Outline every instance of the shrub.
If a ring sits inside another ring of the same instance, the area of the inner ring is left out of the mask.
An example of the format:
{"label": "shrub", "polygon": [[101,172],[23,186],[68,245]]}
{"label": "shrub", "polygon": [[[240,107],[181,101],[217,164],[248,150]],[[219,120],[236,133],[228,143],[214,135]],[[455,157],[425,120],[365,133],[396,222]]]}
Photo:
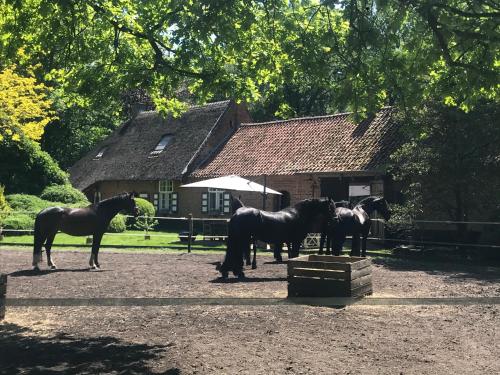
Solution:
{"label": "shrub", "polygon": [[128,223],[128,228],[140,230],[144,230],[148,231],[154,229],[158,223],[157,219],[152,219],[155,215],[155,209],[153,205],[148,201],[144,199],[140,198],[135,198],[136,205],[138,210],[138,218],[129,218]]}
{"label": "shrub", "polygon": [[114,233],[120,233],[125,231],[126,229],[126,219],[125,215],[119,214],[117,214],[110,223],[107,229],[107,232]]}
{"label": "shrub", "polygon": [[46,187],[39,197],[45,200],[55,202],[59,202],[73,204],[77,204],[79,203],[88,205],[90,203],[85,195],[80,191],[68,184],[64,185],[54,185]]}
{"label": "shrub", "polygon": [[11,210],[6,200],[4,193],[4,189],[5,189],[3,185],[0,185],[0,228],[2,225],[3,221],[7,216],[9,211]]}
{"label": "shrub", "polygon": [[0,182],[5,185],[6,189],[10,192],[19,192],[34,194],[40,194],[44,187],[51,184],[62,185],[68,183],[67,173],[61,170],[58,165],[47,152],[42,151],[38,143],[24,137],[19,141],[15,141],[4,139],[0,144],[0,152],[2,156],[0,159]]}
{"label": "shrub", "polygon": [[27,214],[19,213],[13,213],[8,215],[3,222],[3,228],[7,229],[18,230],[33,230],[35,218]]}
{"label": "shrub", "polygon": [[17,211],[21,213],[25,213],[34,218],[38,212],[45,208],[56,205],[54,202],[46,201],[38,197],[33,195],[23,194],[12,194],[6,196],[6,199],[13,211]]}

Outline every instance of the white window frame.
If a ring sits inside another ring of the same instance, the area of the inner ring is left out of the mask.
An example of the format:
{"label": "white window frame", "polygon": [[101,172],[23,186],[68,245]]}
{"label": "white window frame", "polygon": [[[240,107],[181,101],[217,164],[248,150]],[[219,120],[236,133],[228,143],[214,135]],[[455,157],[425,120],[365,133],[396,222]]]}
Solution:
{"label": "white window frame", "polygon": [[210,215],[216,215],[229,214],[231,210],[231,197],[230,193],[225,191],[226,190],[212,188],[208,188],[207,192],[202,193],[202,213],[207,213]]}
{"label": "white window frame", "polygon": [[172,142],[173,138],[173,134],[164,134],[156,146],[154,150],[152,150],[150,154],[153,155],[158,155],[162,152],[163,152],[166,147]]}
{"label": "white window frame", "polygon": [[174,184],[172,180],[164,180],[159,182],[159,191],[157,200],[158,204],[158,210],[162,212],[177,212],[177,193],[174,192]]}

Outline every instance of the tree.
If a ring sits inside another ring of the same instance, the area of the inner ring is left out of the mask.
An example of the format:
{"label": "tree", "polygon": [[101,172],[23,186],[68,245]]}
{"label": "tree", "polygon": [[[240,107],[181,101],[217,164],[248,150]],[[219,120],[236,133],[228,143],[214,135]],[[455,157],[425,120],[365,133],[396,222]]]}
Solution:
{"label": "tree", "polygon": [[467,112],[455,107],[450,107],[436,102],[428,103],[420,115],[413,120],[415,124],[406,124],[407,140],[393,156],[393,166],[392,171],[396,179],[403,182],[408,204],[413,206],[413,212],[423,215],[432,215],[433,220],[440,219],[451,220],[461,222],[490,216],[495,208],[500,204],[498,193],[500,189],[500,138],[499,109],[495,102],[482,103],[477,105],[474,110]]}
{"label": "tree", "polygon": [[9,121],[1,121],[0,132],[0,142],[5,136],[18,141],[23,136],[33,140],[39,140],[43,133],[45,127],[50,121],[54,119],[53,112],[51,108],[52,102],[47,96],[48,89],[43,83],[37,83],[35,78],[31,77],[23,77],[17,74],[12,67],[3,70],[0,74],[0,115]]}

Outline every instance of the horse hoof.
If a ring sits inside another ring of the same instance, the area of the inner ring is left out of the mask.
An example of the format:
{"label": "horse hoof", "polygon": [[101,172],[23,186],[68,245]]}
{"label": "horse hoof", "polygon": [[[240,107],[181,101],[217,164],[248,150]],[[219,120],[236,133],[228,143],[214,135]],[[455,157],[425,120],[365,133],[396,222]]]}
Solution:
{"label": "horse hoof", "polygon": [[50,268],[52,270],[56,270],[57,268],[57,266],[55,265],[51,265]]}
{"label": "horse hoof", "polygon": [[36,265],[33,269],[34,272],[40,272],[41,271],[39,267],[37,266]]}
{"label": "horse hoof", "polygon": [[257,265],[256,264],[252,264],[252,268],[251,266],[252,269],[257,269]]}
{"label": "horse hoof", "polygon": [[237,276],[238,280],[239,278],[240,280],[245,279],[245,276],[244,272],[240,272]]}
{"label": "horse hoof", "polygon": [[228,279],[228,272],[222,272],[221,274],[221,278],[224,279]]}

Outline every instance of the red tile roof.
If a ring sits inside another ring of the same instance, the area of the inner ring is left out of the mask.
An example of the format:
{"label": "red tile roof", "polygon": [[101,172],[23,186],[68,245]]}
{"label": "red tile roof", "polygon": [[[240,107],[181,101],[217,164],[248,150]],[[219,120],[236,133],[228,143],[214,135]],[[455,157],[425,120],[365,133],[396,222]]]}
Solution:
{"label": "red tile roof", "polygon": [[383,172],[389,156],[398,144],[398,137],[395,124],[391,120],[392,107],[385,107],[372,118],[357,124],[351,121],[350,113],[327,116],[295,119],[262,123],[243,124],[215,156],[196,170],[191,176],[196,177],[214,177],[232,174],[247,176],[272,175],[287,175],[301,173],[336,172],[371,171]]}

